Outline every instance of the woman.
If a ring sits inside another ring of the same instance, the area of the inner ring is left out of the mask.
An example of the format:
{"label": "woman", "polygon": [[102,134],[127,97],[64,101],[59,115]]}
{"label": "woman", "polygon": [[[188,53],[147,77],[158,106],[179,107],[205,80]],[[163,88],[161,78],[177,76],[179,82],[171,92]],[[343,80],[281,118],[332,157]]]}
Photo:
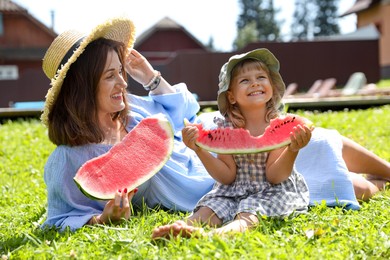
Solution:
{"label": "woman", "polygon": [[[57,146],[46,162],[44,176],[48,192],[48,215],[44,226],[56,226],[62,230],[69,227],[72,231],[86,224],[108,223],[130,218],[130,202],[141,207],[143,203],[150,207],[160,205],[164,208],[185,211],[190,211],[201,196],[211,189],[213,182],[194,153],[187,149],[181,141],[181,132],[184,117],[193,120],[199,109],[199,105],[183,83],[173,86],[169,85],[159,73],[153,69],[146,59],[135,50],[127,50],[132,47],[134,40],[134,27],[132,22],[124,17],[110,20],[96,27],[89,35],[85,36],[75,31],[67,31],[59,35],[50,46],[43,60],[43,69],[51,81],[51,87],[47,95],[42,120],[47,127],[50,140]],[[174,128],[175,132],[174,150],[171,157],[164,167],[151,179],[139,187],[138,192],[123,190],[117,192],[114,200],[108,202],[92,200],[83,195],[72,180],[79,167],[88,160],[107,152],[111,147],[121,141],[127,133],[142,119],[157,113],[165,114]],[[127,84],[125,68],[132,77],[150,91],[149,99],[126,94]]]}

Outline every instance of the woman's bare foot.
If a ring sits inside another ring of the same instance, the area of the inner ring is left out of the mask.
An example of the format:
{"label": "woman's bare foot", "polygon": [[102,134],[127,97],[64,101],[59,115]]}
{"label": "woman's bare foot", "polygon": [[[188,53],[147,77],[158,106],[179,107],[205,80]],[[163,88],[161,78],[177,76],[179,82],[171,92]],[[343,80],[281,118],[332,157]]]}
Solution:
{"label": "woman's bare foot", "polygon": [[189,238],[195,235],[201,235],[205,234],[203,228],[196,227],[188,225],[186,222],[179,220],[181,221],[176,221],[175,223],[158,227],[154,229],[152,235],[152,239],[167,238],[176,237],[180,235],[180,236]]}

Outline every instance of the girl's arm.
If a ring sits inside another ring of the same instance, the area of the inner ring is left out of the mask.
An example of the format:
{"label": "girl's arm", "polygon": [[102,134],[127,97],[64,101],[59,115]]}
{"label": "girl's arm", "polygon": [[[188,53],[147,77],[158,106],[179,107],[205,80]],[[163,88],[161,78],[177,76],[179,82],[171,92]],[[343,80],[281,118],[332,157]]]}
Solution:
{"label": "girl's arm", "polygon": [[217,181],[225,185],[229,185],[235,180],[236,176],[236,165],[232,156],[230,155],[220,155],[216,158],[210,153],[196,145],[195,141],[198,137],[198,127],[190,125],[183,128],[182,133],[183,141],[190,149],[194,150],[211,176]]}
{"label": "girl's arm", "polygon": [[275,150],[271,151],[267,160],[266,169],[266,176],[268,181],[273,184],[278,184],[286,180],[291,174],[295,160],[297,156],[300,149],[307,145],[310,140],[311,136],[311,130],[306,126],[299,126],[294,128],[294,132],[290,133],[291,142],[289,146]]}

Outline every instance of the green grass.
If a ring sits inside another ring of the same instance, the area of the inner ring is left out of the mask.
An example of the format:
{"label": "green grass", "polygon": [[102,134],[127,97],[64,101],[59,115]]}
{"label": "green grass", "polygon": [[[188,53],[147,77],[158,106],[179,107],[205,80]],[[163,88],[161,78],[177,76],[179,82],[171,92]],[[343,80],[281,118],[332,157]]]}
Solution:
{"label": "green grass", "polygon": [[390,87],[390,79],[384,79],[380,80],[377,84],[377,85],[379,88],[386,87]]}
{"label": "green grass", "polygon": [[[118,225],[85,227],[73,233],[69,232],[59,233],[52,230],[42,231],[38,226],[45,219],[46,205],[46,192],[43,177],[43,167],[48,156],[55,147],[47,139],[46,129],[36,120],[5,121],[0,127],[0,181],[1,185],[0,242],[0,253],[4,259],[66,259],[70,258],[85,259],[390,259],[390,190],[383,191],[368,203],[363,203],[361,211],[345,211],[339,208],[328,208],[322,205],[312,208],[308,214],[291,219],[263,219],[256,229],[246,233],[223,237],[210,237],[187,239],[180,238],[169,241],[151,242],[150,237],[153,228],[159,225],[169,223],[187,216],[183,213],[169,213],[164,211],[144,209],[129,220]],[[390,160],[390,105],[379,108],[356,111],[351,111],[320,113],[296,112],[309,118],[318,126],[337,129],[343,134],[357,141],[387,160]]]}

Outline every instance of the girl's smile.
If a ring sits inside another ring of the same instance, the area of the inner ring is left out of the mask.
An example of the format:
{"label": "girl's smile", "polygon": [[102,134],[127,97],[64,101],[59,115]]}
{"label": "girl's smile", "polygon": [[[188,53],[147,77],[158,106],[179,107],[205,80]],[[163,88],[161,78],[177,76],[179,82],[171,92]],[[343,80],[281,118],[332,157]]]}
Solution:
{"label": "girl's smile", "polygon": [[248,96],[254,96],[266,94],[265,93],[264,91],[255,91],[250,93],[249,92]]}

